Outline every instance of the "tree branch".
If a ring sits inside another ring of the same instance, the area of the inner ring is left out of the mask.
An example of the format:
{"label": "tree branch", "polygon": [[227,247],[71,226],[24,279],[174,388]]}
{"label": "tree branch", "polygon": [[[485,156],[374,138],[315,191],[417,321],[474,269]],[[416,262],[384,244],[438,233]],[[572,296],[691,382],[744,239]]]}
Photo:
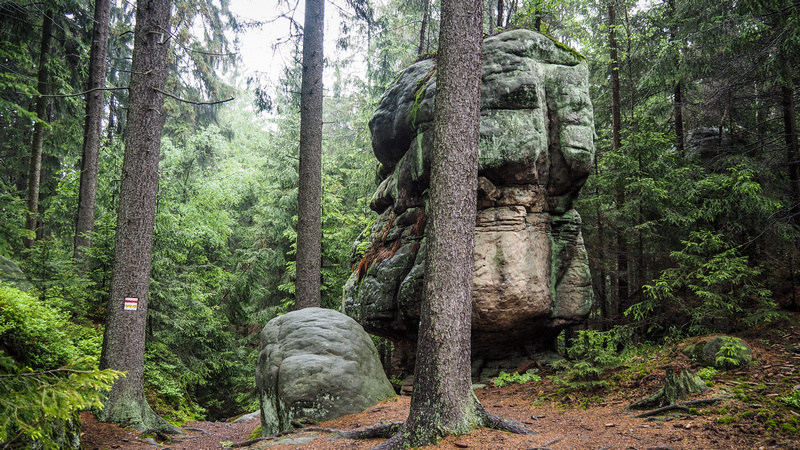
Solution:
{"label": "tree branch", "polygon": [[179,97],[169,93],[155,87],[154,90],[168,97],[172,98],[181,102],[187,103],[195,105],[212,105],[219,104],[231,101],[236,98],[232,97],[227,99],[207,102],[202,102],[183,99]]}
{"label": "tree branch", "polygon": [[86,91],[81,92],[72,94],[58,94],[44,95],[41,97],[50,98],[66,98],[80,96],[97,91],[107,91],[124,90],[128,90],[128,87],[106,87],[104,88],[96,88],[90,89]]}

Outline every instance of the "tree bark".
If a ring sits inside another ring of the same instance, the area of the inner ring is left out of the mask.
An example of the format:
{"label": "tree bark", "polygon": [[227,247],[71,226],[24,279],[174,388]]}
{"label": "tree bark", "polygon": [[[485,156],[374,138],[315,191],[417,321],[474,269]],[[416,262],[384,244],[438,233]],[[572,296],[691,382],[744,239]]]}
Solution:
{"label": "tree bark", "polygon": [[429,14],[430,4],[430,0],[424,0],[423,7],[424,8],[422,20],[420,28],[418,49],[417,52],[417,56],[421,55],[425,52],[426,46],[426,33]]}
{"label": "tree bark", "polygon": [[298,204],[296,285],[295,296],[297,309],[320,306],[321,300],[321,174],[323,86],[322,78],[323,66],[323,44],[324,0],[306,0],[303,42],[303,51],[301,97]]}
{"label": "tree bark", "polygon": [[[673,113],[675,129],[676,145],[679,154],[683,155],[685,147],[684,136],[684,122],[682,112],[682,106],[684,102],[682,88],[682,83],[680,77],[675,83],[673,90]],[[676,0],[668,0],[669,14],[670,18],[674,20],[677,11]],[[680,61],[676,56],[675,65],[676,72],[680,72]],[[671,30],[669,36],[670,42],[675,40],[674,30]],[[676,27],[675,23],[671,22],[670,28]]]}
{"label": "tree bark", "polygon": [[[621,148],[621,110],[618,47],[616,36],[616,14],[614,1],[610,0],[607,5],[609,26],[609,48],[612,109],[612,148],[615,152]],[[615,298],[611,307],[614,319],[618,319],[627,307],[629,302],[628,267],[628,250],[623,226],[616,231],[617,247],[617,269],[614,276],[615,286]],[[616,194],[618,207],[625,204],[625,186],[619,186]]]}
{"label": "tree bark", "polygon": [[501,28],[503,27],[503,23],[504,17],[503,19],[504,11],[504,0],[497,0],[497,20],[496,24],[497,28]]}
{"label": "tree bark", "polygon": [[791,203],[789,211],[790,215],[789,221],[793,224],[800,224],[800,166],[798,146],[798,137],[793,86],[782,86],[782,99],[785,139],[787,151],[787,165],[789,185],[789,195]]}
{"label": "tree bark", "polygon": [[615,7],[612,0],[608,2],[609,37],[610,63],[610,72],[612,108],[612,146],[613,150],[618,150],[621,146],[621,111],[619,65],[618,56],[618,46],[616,36],[616,22]]}
{"label": "tree bark", "polygon": [[683,99],[682,86],[681,82],[679,81],[675,83],[674,92],[674,99],[673,103],[675,127],[676,146],[680,155],[684,154],[685,147],[684,132],[684,122],[682,112]]}
{"label": "tree bark", "polygon": [[[100,363],[101,369],[109,368],[127,372],[127,376],[116,381],[107,396],[104,408],[96,412],[99,420],[123,424],[139,429],[175,430],[167,422],[155,415],[144,398],[143,372],[145,336],[156,202],[161,134],[164,122],[163,108],[164,98],[162,92],[167,74],[167,53],[170,34],[170,0],[140,0],[137,5],[127,130],[121,185],[113,270],[105,331]],[[137,309],[123,309],[127,299],[137,299]]]}
{"label": "tree bark", "polygon": [[98,163],[101,138],[101,126],[103,110],[104,94],[100,89],[105,86],[106,66],[110,17],[110,0],[96,0],[95,5],[93,36],[90,52],[89,73],[89,79],[87,84],[86,107],[83,148],[74,249],[74,258],[77,262],[83,259],[83,249],[91,245],[89,234],[93,229],[95,213],[98,171]]}
{"label": "tree bark", "polygon": [[474,241],[477,186],[482,30],[482,0],[444,0],[442,4],[442,20],[439,38],[438,67],[434,120],[434,140],[431,171],[427,251],[424,294],[418,340],[414,387],[408,420],[397,434],[377,447],[381,449],[424,446],[437,442],[443,435],[464,433],[478,426],[494,426],[505,428],[509,423],[488,414],[478,402],[471,389],[470,359],[471,355],[471,323]]}
{"label": "tree bark", "polygon": [[[43,15],[42,32],[37,79],[37,89],[40,95],[37,99],[35,109],[37,120],[34,126],[31,147],[31,153],[28,176],[28,216],[26,222],[26,228],[32,232],[36,232],[38,220],[38,208],[40,184],[43,144],[45,127],[48,87],[48,74],[47,65],[52,37],[52,11],[45,11]],[[29,248],[33,246],[35,238],[25,238],[25,245]]]}

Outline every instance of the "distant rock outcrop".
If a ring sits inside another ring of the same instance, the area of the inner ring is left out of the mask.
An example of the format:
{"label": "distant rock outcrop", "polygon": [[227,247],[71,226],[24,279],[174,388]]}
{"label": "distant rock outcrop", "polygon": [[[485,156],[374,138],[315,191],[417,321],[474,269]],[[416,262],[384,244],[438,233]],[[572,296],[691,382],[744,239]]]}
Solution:
{"label": "distant rock outcrop", "polygon": [[[581,218],[572,206],[594,163],[593,116],[589,95],[587,63],[582,57],[536,32],[515,29],[484,40],[481,115],[472,323],[473,350],[477,357],[498,358],[535,347],[549,347],[562,328],[580,323],[588,314],[593,296],[587,256],[581,233]],[[374,153],[379,162],[379,184],[370,205],[380,216],[355,244],[353,262],[355,270],[344,289],[343,310],[371,333],[392,339],[397,346],[412,355],[418,326],[425,258],[426,205],[432,143],[436,68],[434,60],[422,60],[405,69],[386,90],[370,123]]]}
{"label": "distant rock outcrop", "polygon": [[307,308],[272,319],[263,329],[260,336],[260,349],[256,371],[256,384],[261,406],[262,435],[269,435],[291,429],[291,420],[304,417],[320,421],[329,420],[361,411],[396,394],[383,371],[375,347],[369,335],[352,318],[333,310],[318,308]]}

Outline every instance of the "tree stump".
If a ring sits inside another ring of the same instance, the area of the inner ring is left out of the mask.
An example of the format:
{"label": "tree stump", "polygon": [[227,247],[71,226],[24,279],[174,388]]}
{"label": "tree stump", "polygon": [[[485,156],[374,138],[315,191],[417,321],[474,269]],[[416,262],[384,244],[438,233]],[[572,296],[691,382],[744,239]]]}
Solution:
{"label": "tree stump", "polygon": [[704,392],[709,389],[704,382],[696,374],[684,369],[679,370],[672,366],[665,366],[665,381],[664,386],[654,394],[630,405],[627,409],[651,409],[675,404],[677,400],[684,398],[692,394]]}

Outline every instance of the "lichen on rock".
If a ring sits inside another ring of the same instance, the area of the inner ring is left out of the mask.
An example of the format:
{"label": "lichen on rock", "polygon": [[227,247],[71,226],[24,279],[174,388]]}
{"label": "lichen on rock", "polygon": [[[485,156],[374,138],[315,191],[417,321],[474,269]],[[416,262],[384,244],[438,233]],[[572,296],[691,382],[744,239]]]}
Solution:
{"label": "lichen on rock", "polygon": [[306,308],[274,318],[263,329],[260,336],[260,348],[256,372],[256,385],[261,407],[262,435],[270,435],[291,429],[291,420],[303,417],[319,421],[330,420],[361,411],[396,394],[384,373],[372,340],[362,327],[351,318],[334,310],[319,308]]}
{"label": "lichen on rock", "polygon": [[[481,114],[472,319],[473,352],[478,356],[497,357],[529,347],[549,347],[562,328],[580,323],[588,314],[592,301],[592,287],[579,216],[572,205],[594,162],[594,124],[588,89],[588,68],[585,59],[556,45],[551,39],[530,30],[514,30],[484,39],[481,97]],[[435,61],[427,59],[408,66],[386,90],[370,123],[374,153],[381,165],[382,178],[370,204],[379,215],[372,227],[359,237],[359,249],[368,241],[371,248],[353,263],[357,269],[344,287],[343,311],[357,320],[368,332],[392,339],[400,348],[412,348],[416,341],[425,259],[425,216],[433,135],[433,118],[436,83]]]}

